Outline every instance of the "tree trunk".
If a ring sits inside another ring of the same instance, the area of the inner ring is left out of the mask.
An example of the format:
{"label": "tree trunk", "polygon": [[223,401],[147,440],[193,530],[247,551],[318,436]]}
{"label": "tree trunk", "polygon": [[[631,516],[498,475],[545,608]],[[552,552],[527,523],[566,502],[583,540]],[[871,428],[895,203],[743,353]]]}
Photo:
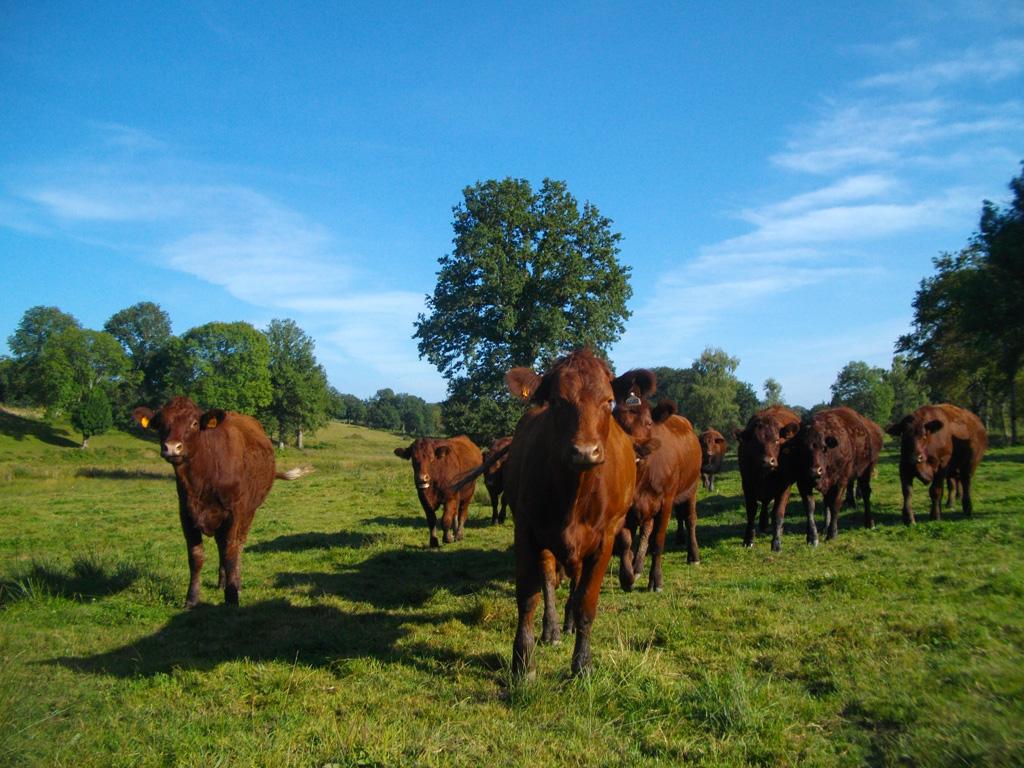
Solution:
{"label": "tree trunk", "polygon": [[303,432],[301,428],[299,428],[296,435],[297,441],[297,446],[299,450],[303,449]]}
{"label": "tree trunk", "polygon": [[81,445],[81,449],[83,450],[87,449],[88,445],[89,437],[84,435],[83,436],[83,440]]}
{"label": "tree trunk", "polygon": [[1016,375],[1016,370],[1009,378],[1009,397],[1010,441],[1010,445],[1017,445],[1017,422],[1016,391],[1015,383]]}

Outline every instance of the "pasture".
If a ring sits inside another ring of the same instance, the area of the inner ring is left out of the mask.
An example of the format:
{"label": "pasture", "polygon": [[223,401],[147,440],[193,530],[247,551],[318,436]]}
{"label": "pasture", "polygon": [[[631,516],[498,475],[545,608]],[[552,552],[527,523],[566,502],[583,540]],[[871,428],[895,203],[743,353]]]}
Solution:
{"label": "pasture", "polygon": [[58,766],[693,765],[921,766],[1020,765],[1024,755],[1024,448],[991,449],[978,470],[973,519],[954,511],[939,522],[928,521],[926,487],[915,485],[916,528],[902,526],[895,448],[888,445],[874,483],[877,529],[864,530],[859,511],[843,511],[838,539],[811,550],[804,543],[799,498],[792,502],[782,553],[772,554],[763,535],[751,551],[741,547],[744,519],[734,453],[712,495],[702,490],[698,508],[702,565],[687,567],[685,549],[669,544],[663,593],[621,591],[613,565],[605,579],[593,635],[595,670],[581,680],[567,677],[572,641],[539,649],[536,683],[511,684],[509,666],[515,622],[511,522],[494,528],[481,482],[463,541],[431,551],[408,465],[391,453],[408,439],[334,423],[300,451],[279,451],[278,469],[311,463],[317,472],[294,483],[278,482],[256,516],[243,559],[241,607],[227,609],[217,588],[215,544],[208,539],[202,606],[182,611],[188,573],[172,474],[151,438],[116,432],[94,438],[83,452],[69,429],[44,424],[27,413],[0,412],[0,765]]}

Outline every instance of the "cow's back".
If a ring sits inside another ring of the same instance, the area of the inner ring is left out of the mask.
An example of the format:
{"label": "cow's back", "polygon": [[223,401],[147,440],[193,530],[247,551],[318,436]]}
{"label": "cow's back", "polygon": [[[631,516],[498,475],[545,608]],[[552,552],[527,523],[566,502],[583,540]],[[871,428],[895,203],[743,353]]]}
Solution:
{"label": "cow's back", "polygon": [[204,431],[195,456],[189,461],[189,469],[194,476],[202,475],[207,485],[214,488],[226,504],[230,499],[231,505],[255,509],[263,502],[273,484],[275,473],[275,459],[273,446],[259,422],[250,416],[235,412],[227,412],[222,422],[215,428]]}
{"label": "cow's back", "polygon": [[[950,433],[953,443],[954,462],[960,459],[968,463],[969,469],[972,474],[981,460],[988,446],[987,432],[979,417],[969,410],[947,403],[932,406],[941,412],[949,425]],[[957,454],[963,452],[970,452],[967,456],[962,457]],[[963,445],[957,447],[957,441]]]}

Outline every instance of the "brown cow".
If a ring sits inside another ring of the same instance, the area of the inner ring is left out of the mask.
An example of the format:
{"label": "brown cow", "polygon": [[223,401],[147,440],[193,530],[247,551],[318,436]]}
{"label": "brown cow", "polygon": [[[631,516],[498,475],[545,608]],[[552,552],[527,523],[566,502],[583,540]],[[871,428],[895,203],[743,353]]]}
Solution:
{"label": "brown cow", "polygon": [[719,431],[709,428],[700,434],[699,439],[702,457],[700,470],[702,483],[705,489],[711,493],[714,489],[715,477],[721,472],[725,455],[727,451],[727,444],[725,438]]}
{"label": "brown cow", "polygon": [[142,427],[158,430],[162,457],[174,467],[179,504],[179,515],[188,550],[190,582],[184,607],[191,608],[200,601],[200,572],[204,562],[203,535],[214,536],[219,554],[219,587],[224,590],[225,604],[238,605],[241,584],[241,555],[255,512],[267,496],[275,478],[293,480],[308,473],[311,467],[276,473],[274,449],[258,421],[244,414],[216,409],[203,412],[188,398],[179,396],[172,399],[156,412],[142,406],[133,409],[133,417]]}
{"label": "brown cow", "polygon": [[406,448],[395,448],[393,453],[401,459],[411,460],[418,497],[426,516],[429,528],[429,547],[439,547],[439,542],[436,533],[437,518],[435,511],[443,505],[442,525],[444,543],[450,543],[463,538],[463,530],[475,489],[475,479],[453,491],[451,486],[483,462],[482,452],[466,435],[448,439],[418,438]]}
{"label": "brown cow", "polygon": [[[754,522],[758,504],[762,505],[760,522],[761,532],[767,532],[769,519],[768,504],[772,503],[772,519],[783,517],[796,476],[792,453],[787,444],[798,432],[801,420],[793,411],[783,406],[772,406],[753,415],[743,430],[735,430],[734,434],[738,441],[738,460],[747,515],[747,525],[743,545],[752,548],[755,535]],[[772,542],[772,551],[777,551],[782,547],[776,527],[776,534]]]}
{"label": "brown cow", "polygon": [[[504,467],[507,456],[507,447],[512,442],[512,437],[502,437],[493,441],[490,447],[484,453],[485,463],[494,456],[499,457],[489,462],[484,473],[484,483],[488,492],[492,508],[492,524],[504,523],[506,518],[507,500],[504,494]],[[499,499],[500,501],[500,515],[499,512]]]}
{"label": "brown cow", "polygon": [[[802,497],[807,519],[807,542],[816,545],[819,541],[814,519],[814,490],[822,494],[826,512],[825,517],[826,539],[833,539],[837,534],[839,509],[848,489],[856,482],[864,507],[864,521],[867,528],[875,527],[870,506],[871,489],[870,482],[882,448],[884,437],[881,427],[846,406],[819,411],[805,419],[795,440],[793,448],[797,464],[797,484]],[[776,538],[781,540],[783,521],[781,516],[776,521]]]}
{"label": "brown cow", "polygon": [[617,533],[632,502],[636,474],[635,455],[631,441],[612,416],[614,403],[609,366],[587,350],[578,350],[559,359],[543,377],[525,367],[509,370],[505,378],[512,393],[533,405],[518,423],[505,467],[505,488],[516,520],[514,539],[518,627],[513,647],[512,670],[514,675],[532,677],[535,673],[533,617],[542,587],[545,597],[543,641],[553,642],[558,639],[553,597],[556,562],[564,566],[573,587],[566,608],[565,631],[577,631],[571,667],[575,675],[591,667],[590,635],[601,586]]}
{"label": "brown cow", "polygon": [[[901,438],[900,474],[903,497],[903,522],[912,525],[915,519],[911,506],[912,483],[915,477],[924,483],[930,483],[931,519],[939,520],[944,479],[952,479],[959,486],[964,514],[972,514],[971,482],[975,471],[988,445],[987,432],[978,417],[969,411],[950,404],[924,405],[885,430],[891,435]],[[950,487],[950,498],[954,490]]]}
{"label": "brown cow", "polygon": [[[663,583],[662,566],[665,538],[673,509],[677,509],[681,524],[684,509],[689,531],[688,563],[694,564],[700,562],[696,534],[696,501],[701,462],[699,442],[690,421],[676,414],[675,403],[665,400],[653,409],[646,397],[656,389],[656,378],[652,371],[641,369],[627,372],[611,382],[616,398],[615,419],[631,437],[640,456],[633,502],[618,540],[620,559],[619,579],[623,589],[630,591],[638,575],[642,572],[645,555],[650,541],[652,560],[648,589],[661,592]],[[632,549],[632,540],[639,529],[640,535],[635,558]]]}

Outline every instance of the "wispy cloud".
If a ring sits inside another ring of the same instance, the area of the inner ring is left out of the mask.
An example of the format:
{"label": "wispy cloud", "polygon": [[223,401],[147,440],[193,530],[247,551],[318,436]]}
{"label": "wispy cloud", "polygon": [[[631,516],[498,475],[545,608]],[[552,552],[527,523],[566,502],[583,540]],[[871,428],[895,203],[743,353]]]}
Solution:
{"label": "wispy cloud", "polygon": [[934,89],[947,85],[970,80],[997,81],[1016,76],[1024,72],[1024,40],[1001,40],[986,48],[972,48],[955,57],[871,76],[861,80],[856,84],[863,88],[908,88],[920,92]]}

